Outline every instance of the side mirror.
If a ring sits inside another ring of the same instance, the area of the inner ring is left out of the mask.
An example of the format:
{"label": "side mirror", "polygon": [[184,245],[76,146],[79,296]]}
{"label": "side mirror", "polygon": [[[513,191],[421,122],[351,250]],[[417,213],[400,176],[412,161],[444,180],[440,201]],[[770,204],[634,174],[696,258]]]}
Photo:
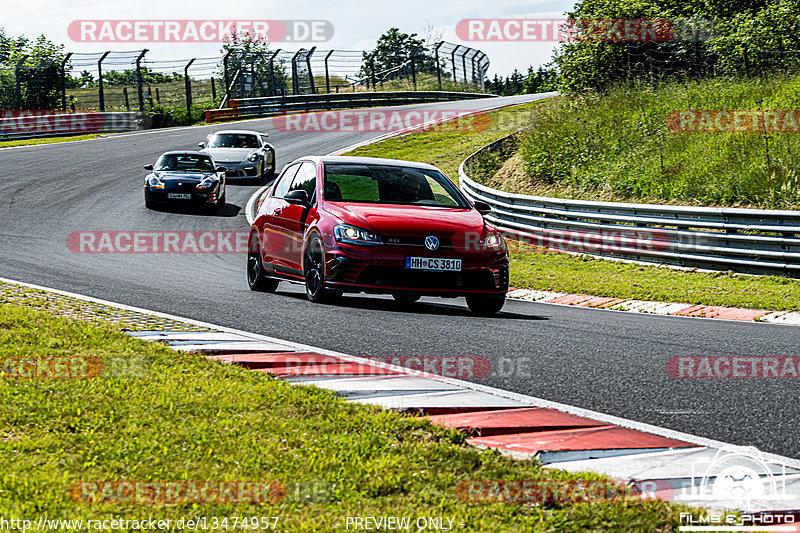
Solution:
{"label": "side mirror", "polygon": [[484,202],[480,201],[475,201],[473,204],[475,208],[480,214],[484,216],[491,213],[492,209],[490,205]]}
{"label": "side mirror", "polygon": [[216,166],[216,172],[225,172],[227,171],[227,167],[222,166],[218,166],[217,168]]}
{"label": "side mirror", "polygon": [[260,135],[263,135],[264,137],[268,137],[269,135],[269,134],[265,132]]}
{"label": "side mirror", "polygon": [[199,142],[198,145],[201,149],[204,149],[206,145],[206,143],[204,142]]}
{"label": "side mirror", "polygon": [[154,167],[152,164],[147,164],[149,165],[144,165],[144,169],[149,171],[153,171]]}
{"label": "side mirror", "polygon": [[288,192],[284,197],[285,201],[291,204],[305,206],[310,206],[310,203],[308,195],[306,191],[301,189]]}

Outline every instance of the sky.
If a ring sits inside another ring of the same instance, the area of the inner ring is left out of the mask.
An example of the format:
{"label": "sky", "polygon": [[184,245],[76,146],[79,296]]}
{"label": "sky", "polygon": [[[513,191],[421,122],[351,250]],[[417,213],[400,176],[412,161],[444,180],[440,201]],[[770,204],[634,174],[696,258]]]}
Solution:
{"label": "sky", "polygon": [[[514,18],[559,19],[574,6],[574,0],[530,0],[525,2],[502,0],[476,3],[451,0],[406,0],[374,3],[351,0],[298,0],[290,1],[258,0],[144,0],[122,1],[94,0],[1,0],[0,6],[6,9],[0,23],[7,35],[33,37],[43,34],[52,41],[64,44],[67,51],[88,52],[148,49],[148,59],[175,59],[191,57],[207,57],[219,55],[220,43],[133,43],[129,42],[87,43],[73,41],[68,32],[69,22],[85,20],[327,20],[333,25],[333,37],[329,42],[315,43],[319,49],[337,49],[360,50],[371,49],[380,35],[393,25],[402,31],[426,36],[426,28],[433,28],[444,40],[457,44],[464,44],[483,50],[491,60],[488,76],[509,74],[516,68],[525,71],[530,64],[536,67],[549,63],[556,42],[467,42],[459,39],[454,30],[458,21],[464,19],[503,19]],[[294,50],[303,45],[297,43],[282,43],[276,47]]]}

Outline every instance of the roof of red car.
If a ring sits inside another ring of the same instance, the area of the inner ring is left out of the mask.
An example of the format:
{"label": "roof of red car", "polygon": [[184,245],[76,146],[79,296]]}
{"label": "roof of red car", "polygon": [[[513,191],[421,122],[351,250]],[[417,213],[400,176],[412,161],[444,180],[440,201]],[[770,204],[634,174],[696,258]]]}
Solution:
{"label": "roof of red car", "polygon": [[312,159],[324,163],[347,163],[371,165],[383,165],[400,166],[432,170],[438,170],[435,166],[425,163],[402,160],[383,158],[345,156],[310,156],[297,159]]}

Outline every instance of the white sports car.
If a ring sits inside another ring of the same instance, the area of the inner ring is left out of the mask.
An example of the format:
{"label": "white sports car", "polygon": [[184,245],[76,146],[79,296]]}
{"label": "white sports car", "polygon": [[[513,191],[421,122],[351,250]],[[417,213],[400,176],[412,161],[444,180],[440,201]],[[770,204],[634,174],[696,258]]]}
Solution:
{"label": "white sports car", "polygon": [[275,169],[275,148],[265,140],[268,134],[245,130],[223,130],[211,134],[206,141],[198,144],[202,152],[208,153],[218,164],[223,166],[227,169],[226,176],[230,178],[251,178],[268,180],[273,177]]}

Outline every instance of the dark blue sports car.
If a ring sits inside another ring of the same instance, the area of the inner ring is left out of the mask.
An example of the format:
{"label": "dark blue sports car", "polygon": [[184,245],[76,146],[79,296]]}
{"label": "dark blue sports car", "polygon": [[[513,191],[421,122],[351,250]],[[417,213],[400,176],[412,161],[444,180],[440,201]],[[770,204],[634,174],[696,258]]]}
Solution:
{"label": "dark blue sports car", "polygon": [[156,204],[197,204],[216,210],[225,205],[226,167],[216,166],[213,159],[207,154],[195,151],[183,151],[181,152],[168,152],[161,155],[155,165],[145,165],[145,169],[152,172],[146,176],[144,183],[145,206],[152,209]]}

